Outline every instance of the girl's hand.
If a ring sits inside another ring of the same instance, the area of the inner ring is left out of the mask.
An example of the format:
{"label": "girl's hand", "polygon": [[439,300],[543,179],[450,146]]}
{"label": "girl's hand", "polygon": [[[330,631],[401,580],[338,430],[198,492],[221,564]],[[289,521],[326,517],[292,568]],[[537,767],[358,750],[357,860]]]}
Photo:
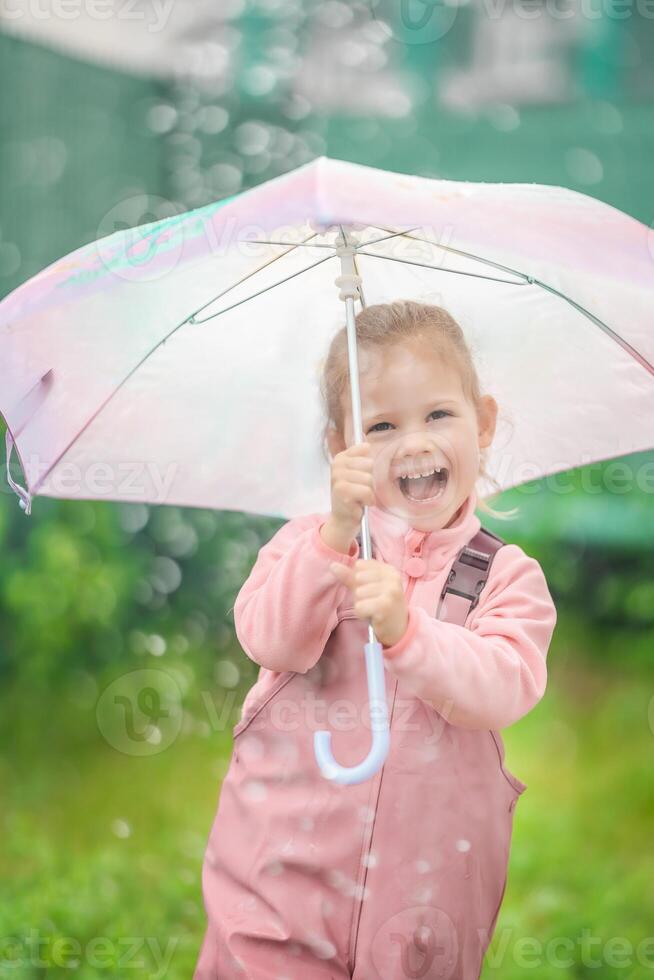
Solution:
{"label": "girl's hand", "polygon": [[373,486],[373,461],[370,444],[366,441],[354,445],[339,453],[334,457],[331,467],[331,477],[332,527],[351,541],[358,531],[362,518],[364,505],[374,505],[375,501]]}
{"label": "girl's hand", "polygon": [[375,559],[366,560],[360,559],[351,567],[335,562],[330,564],[329,568],[335,576],[352,591],[354,599],[354,611],[358,618],[371,620],[376,636],[383,646],[391,646],[398,642],[406,631],[408,624],[408,608],[402,586],[401,576],[395,567]]}

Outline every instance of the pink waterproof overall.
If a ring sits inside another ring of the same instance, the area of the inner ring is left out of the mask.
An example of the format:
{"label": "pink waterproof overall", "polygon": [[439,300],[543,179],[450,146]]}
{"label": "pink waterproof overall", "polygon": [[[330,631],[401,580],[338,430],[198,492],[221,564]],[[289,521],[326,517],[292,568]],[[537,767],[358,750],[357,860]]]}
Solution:
{"label": "pink waterproof overall", "polygon": [[329,549],[318,532],[328,513],[289,520],[263,548],[234,605],[236,634],[247,655],[261,666],[259,678],[245,699],[205,856],[202,882],[208,925],[193,980],[405,980],[477,980],[506,888],[514,806],[526,786],[504,766],[504,746],[499,730],[517,721],[540,700],[547,684],[546,656],[557,615],[540,564],[516,545],[506,544],[497,550],[476,606],[463,599],[465,626],[443,620],[440,596],[456,556],[480,529],[473,492],[450,527],[430,532],[417,531],[383,509],[368,508],[374,557],[402,570],[410,618],[405,635],[384,653],[391,747],[384,766],[372,779],[352,787],[333,784],[319,773],[313,750],[313,731],[330,729],[334,757],[346,767],[367,756],[371,738],[363,647],[368,625],[354,616],[350,591],[328,571],[330,560],[353,564],[360,553],[355,541],[348,556]]}

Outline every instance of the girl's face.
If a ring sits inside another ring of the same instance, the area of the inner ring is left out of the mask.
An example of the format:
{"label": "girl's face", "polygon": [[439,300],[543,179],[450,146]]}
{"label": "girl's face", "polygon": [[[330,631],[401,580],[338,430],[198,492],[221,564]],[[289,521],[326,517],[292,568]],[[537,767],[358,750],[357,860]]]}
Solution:
{"label": "girl's face", "polygon": [[[479,472],[479,451],[493,441],[498,406],[490,394],[483,397],[479,416],[464,394],[459,373],[425,344],[414,341],[388,348],[358,351],[362,413],[363,435],[372,448],[374,463],[374,489],[377,505],[403,518],[415,529],[432,530],[447,526],[474,488]],[[328,440],[332,456],[354,444],[350,394],[347,390],[344,407],[344,437],[333,429]]]}

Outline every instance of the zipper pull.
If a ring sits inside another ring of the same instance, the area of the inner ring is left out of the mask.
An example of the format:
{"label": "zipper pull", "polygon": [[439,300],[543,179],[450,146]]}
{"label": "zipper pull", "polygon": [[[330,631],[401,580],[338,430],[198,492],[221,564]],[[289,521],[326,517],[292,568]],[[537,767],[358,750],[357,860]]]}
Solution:
{"label": "zipper pull", "polygon": [[411,550],[413,557],[419,557],[422,551],[427,532],[423,532],[413,528],[407,539],[407,543]]}

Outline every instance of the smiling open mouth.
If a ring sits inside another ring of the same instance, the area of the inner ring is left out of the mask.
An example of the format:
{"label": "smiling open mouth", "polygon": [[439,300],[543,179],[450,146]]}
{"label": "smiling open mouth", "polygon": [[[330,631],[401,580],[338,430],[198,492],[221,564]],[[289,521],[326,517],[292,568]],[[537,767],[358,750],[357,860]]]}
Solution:
{"label": "smiling open mouth", "polygon": [[444,466],[433,470],[427,475],[400,477],[397,482],[404,496],[408,499],[415,502],[427,502],[437,499],[443,492],[446,486],[449,475],[449,471]]}

